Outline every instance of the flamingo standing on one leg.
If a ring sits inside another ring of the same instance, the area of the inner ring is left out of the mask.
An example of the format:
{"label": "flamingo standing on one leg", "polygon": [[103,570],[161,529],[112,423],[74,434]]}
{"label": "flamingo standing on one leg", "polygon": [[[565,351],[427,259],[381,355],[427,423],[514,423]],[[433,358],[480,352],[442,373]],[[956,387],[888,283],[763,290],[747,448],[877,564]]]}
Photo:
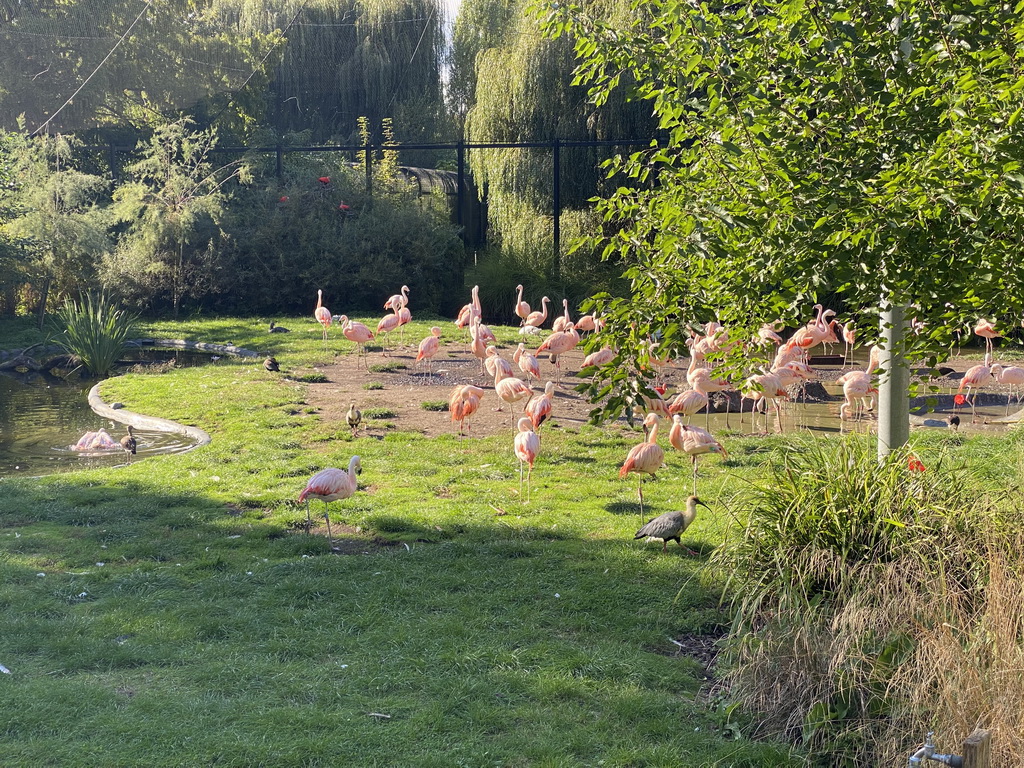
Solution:
{"label": "flamingo standing on one leg", "polygon": [[500,399],[509,405],[510,419],[510,426],[514,426],[514,412],[513,407],[514,403],[525,399],[528,401],[534,394],[532,388],[520,379],[513,377],[495,379],[494,387],[496,393]]}
{"label": "flamingo standing on one leg", "polygon": [[442,333],[442,328],[433,325],[430,330],[430,334],[419,343],[417,356],[415,362],[419,363],[422,362],[426,365],[428,379],[432,376],[431,366],[431,359],[435,356],[439,349],[440,344],[439,340]]}
{"label": "flamingo standing on one leg", "polygon": [[540,371],[539,362],[535,356],[525,349],[524,343],[519,343],[516,350],[513,354],[513,362],[517,364],[520,370],[527,375],[527,381],[534,377],[539,383],[540,375]]}
{"label": "flamingo standing on one leg", "polygon": [[631,472],[636,472],[638,476],[638,490],[641,518],[643,515],[642,474],[648,474],[653,478],[664,462],[664,451],[657,443],[657,433],[659,417],[656,413],[649,413],[644,419],[644,427],[648,434],[645,441],[631,448],[619,473],[620,478],[624,478]]}
{"label": "flamingo standing on one leg", "polygon": [[321,324],[323,331],[323,341],[326,348],[328,337],[328,330],[332,322],[332,316],[329,309],[322,305],[322,289],[318,289],[318,296],[317,305],[314,314],[316,321]]}
{"label": "flamingo standing on one leg", "polygon": [[994,324],[983,318],[978,320],[973,329],[973,333],[986,339],[986,356],[991,357],[993,350],[993,339],[1003,336],[996,331]]}
{"label": "flamingo standing on one leg", "polygon": [[540,443],[539,437],[533,429],[529,417],[520,417],[518,424],[518,432],[514,439],[514,454],[519,459],[520,467],[520,499],[522,495],[523,471],[524,462],[528,465],[527,481],[527,502],[531,496],[531,485],[532,471],[536,457],[539,451]]}
{"label": "flamingo standing on one leg", "polygon": [[842,334],[845,345],[844,349],[843,366],[847,365],[849,357],[852,355],[856,337],[855,324],[851,321],[842,326]]}
{"label": "flamingo standing on one leg", "polygon": [[500,356],[498,349],[492,345],[488,345],[485,350],[485,355],[484,364],[486,372],[496,380],[503,379],[514,375],[514,371],[511,363]]}
{"label": "flamingo standing on one leg", "polygon": [[519,284],[516,288],[517,292],[517,297],[514,310],[515,314],[521,319],[521,327],[525,322],[531,312],[530,304],[523,300],[523,285]]}
{"label": "flamingo standing on one leg", "polygon": [[360,456],[353,456],[350,460],[347,472],[336,468],[326,468],[312,477],[298,497],[298,502],[306,502],[307,520],[307,533],[311,524],[309,512],[309,499],[314,498],[322,500],[325,505],[325,516],[330,544],[333,548],[333,537],[330,526],[329,513],[329,502],[349,498],[353,496],[358,487],[356,475],[361,471]]}
{"label": "flamingo standing on one leg", "polygon": [[543,423],[550,417],[553,406],[553,400],[555,388],[555,384],[549,381],[546,385],[543,393],[531,399],[527,404],[525,412],[530,419],[533,429],[538,430]]}
{"label": "flamingo standing on one leg", "polygon": [[357,368],[361,353],[365,356],[365,346],[367,342],[374,339],[374,335],[366,325],[360,322],[349,319],[346,315],[342,315],[339,322],[341,326],[343,335],[349,340],[356,344],[357,360]]}
{"label": "flamingo standing on one leg", "polygon": [[708,453],[719,453],[725,458],[729,458],[725,448],[707,431],[699,427],[684,425],[679,414],[673,416],[673,424],[669,434],[669,442],[674,448],[685,453],[691,457],[693,468],[693,494],[696,495],[697,464],[698,456]]}

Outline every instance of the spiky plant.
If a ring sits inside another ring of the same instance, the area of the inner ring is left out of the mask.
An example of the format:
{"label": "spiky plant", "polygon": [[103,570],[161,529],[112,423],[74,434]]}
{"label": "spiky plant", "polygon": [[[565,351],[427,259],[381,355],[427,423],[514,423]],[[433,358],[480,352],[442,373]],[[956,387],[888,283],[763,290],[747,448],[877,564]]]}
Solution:
{"label": "spiky plant", "polygon": [[108,375],[126,347],[127,342],[135,332],[136,317],[118,306],[103,293],[98,294],[86,293],[78,301],[69,299],[58,312],[59,321],[63,327],[58,336],[58,342],[68,353],[76,356],[92,376]]}

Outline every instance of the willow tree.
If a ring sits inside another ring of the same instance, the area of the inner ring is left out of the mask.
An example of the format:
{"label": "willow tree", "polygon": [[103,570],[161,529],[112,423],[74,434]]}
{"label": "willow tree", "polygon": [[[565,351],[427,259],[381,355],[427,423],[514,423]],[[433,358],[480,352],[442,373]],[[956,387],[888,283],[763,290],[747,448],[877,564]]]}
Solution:
{"label": "willow tree", "polygon": [[[649,108],[615,99],[598,106],[589,101],[586,89],[572,83],[576,62],[571,38],[545,38],[535,17],[524,13],[525,2],[514,6],[514,12],[493,0],[467,0],[459,19],[493,13],[496,21],[508,21],[504,31],[495,23],[480,39],[455,38],[464,48],[463,61],[474,51],[475,85],[466,119],[466,136],[470,142],[537,142],[652,138],[653,126]],[[585,265],[559,270],[561,255],[553,252],[553,147],[528,148],[472,150],[469,158],[476,182],[488,200],[489,223],[501,245],[505,257],[515,260],[522,268],[556,279],[561,272],[578,274]],[[628,147],[573,147],[560,150],[560,201],[563,213],[561,224],[567,239],[588,220],[589,199],[600,191],[606,175],[599,169],[600,161],[616,152],[629,151]],[[612,1],[594,11],[613,23],[624,23],[639,12]]]}
{"label": "willow tree", "polygon": [[575,6],[549,6],[544,28],[553,37],[572,34],[581,62],[576,81],[589,86],[596,104],[619,92],[627,73],[635,84],[629,95],[653,107],[670,145],[614,163],[609,170],[630,179],[600,204],[606,227],[593,243],[624,264],[632,289],[626,296],[598,298],[598,306],[610,319],[609,341],[622,351],[610,381],[611,409],[621,408],[643,370],[647,338],[660,333],[664,345],[681,351],[690,324],[716,318],[741,330],[779,319],[801,319],[817,297],[831,293],[862,318],[858,325],[866,342],[878,337],[880,297],[909,308],[925,331],[909,340],[907,355],[934,363],[956,331],[979,316],[989,316],[1008,333],[1024,314],[1024,192],[1022,115],[1024,5],[977,6],[955,0],[877,0],[823,4],[791,0],[709,7],[673,0],[644,3],[648,17],[629,26],[613,26]]}
{"label": "willow tree", "polygon": [[398,138],[404,142],[435,140],[446,132],[439,124],[443,122],[441,73],[445,42],[443,12],[439,0],[214,0],[217,13],[232,24],[241,36],[278,32],[284,36],[280,59],[269,87],[269,119],[280,133],[310,131],[316,141],[332,138],[354,142],[359,138],[357,119],[366,116],[371,126],[380,126],[385,118],[393,118]]}

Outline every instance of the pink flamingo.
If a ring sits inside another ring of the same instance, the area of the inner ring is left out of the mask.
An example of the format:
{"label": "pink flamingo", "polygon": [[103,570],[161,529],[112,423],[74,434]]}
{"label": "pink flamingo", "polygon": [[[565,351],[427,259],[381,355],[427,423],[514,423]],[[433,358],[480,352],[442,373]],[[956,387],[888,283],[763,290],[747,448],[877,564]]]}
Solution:
{"label": "pink flamingo", "polygon": [[480,360],[481,366],[481,375],[487,371],[485,365],[487,344],[480,332],[480,323],[478,319],[473,319],[469,326],[471,338],[471,348],[472,354]]}
{"label": "pink flamingo", "polygon": [[520,379],[512,377],[495,380],[495,391],[499,398],[509,405],[510,419],[510,426],[514,426],[514,419],[513,404],[524,399],[529,400],[534,394],[532,388]]}
{"label": "pink flamingo", "polygon": [[554,318],[552,329],[554,332],[565,331],[568,325],[572,324],[569,312],[569,303],[567,298],[563,300],[564,315]]}
{"label": "pink flamingo", "polygon": [[855,324],[851,321],[842,326],[842,334],[845,345],[844,349],[843,366],[847,365],[849,358],[852,354],[856,336]]}
{"label": "pink flamingo", "polygon": [[440,344],[439,340],[442,333],[442,328],[433,325],[430,330],[430,335],[421,340],[418,346],[417,356],[415,362],[418,363],[422,362],[426,365],[428,379],[432,376],[431,366],[431,359],[435,356],[439,349]]}
{"label": "pink flamingo", "polygon": [[498,349],[493,346],[487,346],[485,350],[485,356],[484,363],[486,371],[493,377],[498,380],[513,376],[513,369],[512,364],[500,356]]}
{"label": "pink flamingo", "polygon": [[307,514],[307,533],[311,524],[309,512],[309,499],[321,499],[325,505],[325,510],[324,514],[328,530],[329,540],[333,549],[333,537],[330,526],[329,513],[329,502],[349,498],[357,491],[357,473],[361,472],[360,456],[351,457],[347,471],[335,468],[326,468],[312,477],[298,497],[299,502],[305,502]]}
{"label": "pink flamingo", "polygon": [[360,322],[349,319],[346,315],[342,315],[339,320],[342,330],[343,335],[350,341],[356,344],[357,360],[357,368],[360,356],[360,353],[365,354],[365,346],[367,342],[374,339],[374,335],[366,325]]}
{"label": "pink flamingo", "polygon": [[482,312],[479,300],[479,286],[475,285],[471,291],[471,301],[462,307],[455,322],[456,326],[460,328],[466,328],[471,326],[473,320],[481,320],[482,316]]}
{"label": "pink flamingo", "polygon": [[524,325],[540,328],[547,319],[547,304],[550,300],[547,296],[543,296],[541,301],[543,310],[530,312],[526,319],[524,321]]}
{"label": "pink flamingo", "polygon": [[378,323],[376,329],[376,335],[384,335],[382,342],[382,356],[387,356],[386,345],[387,341],[391,332],[401,324],[400,316],[396,310],[389,315],[385,315]]}
{"label": "pink flamingo", "polygon": [[328,330],[332,322],[332,316],[329,309],[322,305],[322,289],[318,289],[318,296],[317,305],[314,314],[316,321],[321,324],[323,331],[323,340],[326,348],[328,336]]}
{"label": "pink flamingo", "polygon": [[[693,390],[709,395],[716,392],[727,392],[735,389],[728,380],[714,377],[713,369],[692,367],[691,361],[691,369],[687,376],[687,380]],[[726,427],[729,428],[729,418],[731,407],[731,400],[726,397]],[[709,424],[710,405],[706,412],[706,424]],[[741,420],[742,418],[742,407],[741,409]]]}
{"label": "pink flamingo", "polygon": [[713,437],[711,433],[699,427],[683,425],[681,415],[673,415],[673,424],[669,434],[669,442],[676,449],[687,454],[691,457],[693,469],[693,494],[696,495],[697,464],[698,456],[708,453],[719,453],[725,458],[729,457],[723,445]]}
{"label": "pink flamingo", "polygon": [[575,324],[576,329],[581,332],[594,332],[604,327],[604,321],[598,318],[595,312],[591,314],[584,315],[579,318]]}
{"label": "pink flamingo", "polygon": [[994,324],[983,318],[978,320],[973,330],[974,334],[981,336],[986,339],[986,355],[991,357],[993,350],[993,339],[1003,336],[996,331]]}
{"label": "pink flamingo", "polygon": [[519,459],[520,467],[520,499],[522,495],[523,469],[524,462],[528,465],[527,482],[527,502],[531,496],[531,482],[533,466],[540,447],[539,437],[533,430],[530,419],[526,417],[520,417],[518,424],[518,432],[514,439],[514,454]]}
{"label": "pink flamingo", "polygon": [[581,369],[591,367],[598,367],[608,364],[615,356],[615,351],[609,347],[606,346],[586,356],[583,361]]}
{"label": "pink flamingo", "polygon": [[844,406],[840,408],[840,417],[842,421],[852,417],[858,417],[863,400],[870,399],[873,407],[877,390],[873,385],[872,377],[879,366],[880,357],[882,350],[879,346],[873,345],[870,350],[868,366],[865,371],[851,371],[844,374],[837,379],[837,383],[843,386],[845,401]]}
{"label": "pink flamingo", "polygon": [[990,367],[990,373],[1000,385],[1007,385],[1011,388],[1008,396],[1006,413],[1009,413],[1010,402],[1015,393],[1019,404],[1021,398],[1020,389],[1024,382],[1024,368],[1013,366],[1005,367],[999,364],[995,364]]}
{"label": "pink flamingo", "polygon": [[556,332],[551,335],[538,347],[537,354],[548,353],[556,368],[556,381],[560,381],[560,367],[559,356],[575,348],[579,344],[580,336],[570,322],[566,330]]}
{"label": "pink flamingo", "polygon": [[[958,389],[957,399],[964,397],[964,400],[970,400],[972,407],[972,424],[976,419],[976,398],[970,398],[972,388],[978,390],[990,383],[992,379],[992,370],[988,363],[974,366],[968,369],[965,374]],[[967,395],[962,397],[961,393],[966,385],[967,389]]]}
{"label": "pink flamingo", "polygon": [[465,425],[465,421],[479,409],[481,399],[484,393],[484,389],[471,385],[458,385],[452,391],[449,398],[449,408],[452,422],[460,422],[459,432],[460,438],[463,434],[463,429],[469,429]]}
{"label": "pink flamingo", "polygon": [[383,309],[389,309],[394,311],[408,305],[408,298],[409,286],[403,285],[400,290],[399,294],[392,295],[383,305]]}
{"label": "pink flamingo", "polygon": [[546,385],[543,393],[533,398],[528,402],[524,412],[529,418],[534,430],[538,430],[543,423],[549,418],[553,407],[553,400],[555,389],[555,384],[549,381]]}
{"label": "pink flamingo", "polygon": [[[787,392],[783,389],[778,375],[764,371],[760,374],[751,375],[745,382],[741,391],[742,396],[752,400],[752,422],[754,408],[760,401],[766,405],[766,423],[765,430],[767,434],[769,414],[767,410],[769,403],[775,408],[780,433],[782,431],[781,412],[778,400],[787,397]],[[741,423],[742,421],[742,402],[741,404]]]}
{"label": "pink flamingo", "polygon": [[698,389],[691,389],[678,394],[671,402],[668,407],[669,414],[673,416],[678,415],[686,417],[688,424],[691,417],[702,409],[706,409],[709,404],[708,394]]}
{"label": "pink flamingo", "polygon": [[513,354],[513,362],[517,364],[520,370],[527,375],[528,382],[532,378],[539,382],[540,376],[540,371],[539,362],[535,356],[525,349],[524,343],[519,343],[516,350]]}
{"label": "pink flamingo", "polygon": [[626,459],[619,472],[619,477],[624,478],[631,472],[638,473],[638,490],[641,518],[643,515],[643,501],[642,488],[643,474],[648,474],[653,478],[664,462],[664,451],[657,443],[657,435],[659,416],[654,413],[649,413],[644,419],[644,426],[648,436],[645,441],[632,447],[628,453]]}
{"label": "pink flamingo", "polygon": [[523,285],[519,284],[516,288],[518,292],[514,310],[515,314],[521,319],[521,325],[523,325],[531,312],[530,304],[523,300]]}
{"label": "pink flamingo", "polygon": [[70,446],[70,450],[81,451],[106,450],[120,447],[120,444],[114,440],[104,428],[100,428],[97,432],[90,431],[85,433],[75,445]]}
{"label": "pink flamingo", "polygon": [[406,306],[402,306],[397,311],[397,315],[399,319],[398,325],[400,332],[400,345],[404,347],[404,325],[410,323],[412,318],[411,312]]}

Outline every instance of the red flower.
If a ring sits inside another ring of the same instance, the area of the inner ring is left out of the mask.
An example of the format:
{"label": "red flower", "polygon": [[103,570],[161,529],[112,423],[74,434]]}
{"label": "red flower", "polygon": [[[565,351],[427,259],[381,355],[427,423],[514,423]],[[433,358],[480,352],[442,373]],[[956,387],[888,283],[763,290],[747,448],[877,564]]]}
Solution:
{"label": "red flower", "polygon": [[926,469],[923,463],[914,455],[910,455],[908,458],[908,469],[911,471],[915,471],[922,472]]}
{"label": "red flower", "polygon": [[961,394],[957,394],[954,398],[955,405],[963,405],[966,401],[966,397]]}
{"label": "red flower", "polygon": [[289,198],[288,196],[282,196],[279,198],[279,202],[282,203],[288,202]]}
{"label": "red flower", "polygon": [[345,212],[346,212],[350,210],[350,206],[348,205],[343,201],[338,205],[338,210]]}
{"label": "red flower", "polygon": [[322,176],[318,178],[320,182],[325,185],[330,183],[330,177],[326,176]]}

